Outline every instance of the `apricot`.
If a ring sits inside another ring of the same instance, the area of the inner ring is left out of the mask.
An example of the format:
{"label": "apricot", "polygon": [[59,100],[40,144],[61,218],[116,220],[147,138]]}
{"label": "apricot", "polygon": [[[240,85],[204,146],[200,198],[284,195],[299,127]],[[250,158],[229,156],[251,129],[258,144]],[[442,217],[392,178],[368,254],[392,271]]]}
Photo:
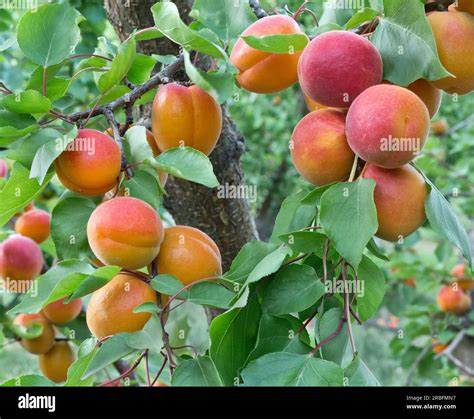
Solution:
{"label": "apricot", "polygon": [[434,12],[428,16],[428,20],[431,26],[435,39],[440,60],[443,65],[454,77],[450,76],[430,82],[436,87],[452,94],[464,95],[474,90],[474,44],[471,39],[474,39],[474,18],[471,14],[460,11],[450,12]]}
{"label": "apricot", "polygon": [[327,109],[330,107],[326,106],[325,106],[315,101],[305,94],[303,94],[304,96],[305,102],[309,111],[311,112],[313,111]]}
{"label": "apricot", "polygon": [[426,184],[422,175],[415,169],[409,165],[390,170],[381,168],[374,165],[369,164],[363,170],[362,177],[374,179],[376,183],[374,194],[374,199],[376,207],[379,227],[376,235],[381,238],[388,241],[396,241],[411,234],[415,231],[425,222],[426,218],[424,204],[428,194]]}
{"label": "apricot", "polygon": [[325,106],[344,108],[349,107],[359,94],[371,86],[382,83],[382,59],[375,46],[362,36],[346,31],[331,31],[319,35],[309,43],[302,53],[298,66],[298,78],[304,93],[313,100]]}
{"label": "apricot", "polygon": [[98,339],[118,333],[127,332],[134,332],[142,329],[151,317],[151,313],[147,312],[133,313],[134,309],[142,304],[150,302],[156,304],[157,298],[155,291],[145,282],[130,274],[121,273],[117,275],[105,285],[93,293],[86,311],[86,316],[87,324],[90,330]]}
{"label": "apricot", "polygon": [[451,271],[451,275],[452,275],[457,279],[465,279],[467,278],[466,269],[466,265],[462,263],[461,263],[454,266]]}
{"label": "apricot", "polygon": [[432,349],[434,353],[438,354],[444,351],[448,346],[447,344],[443,344],[435,343],[434,345],[433,343]]}
{"label": "apricot", "polygon": [[451,285],[444,285],[440,290],[437,296],[437,304],[441,311],[449,313],[462,314],[466,312],[470,308],[471,304],[471,300],[470,296],[465,293],[460,287]]}
{"label": "apricot", "polygon": [[37,243],[41,243],[49,237],[50,231],[50,226],[51,216],[46,212],[39,209],[34,209],[21,215],[17,220],[15,224],[15,230],[17,233],[32,239]]}
{"label": "apricot", "polygon": [[346,121],[346,133],[348,142],[353,151],[366,161],[385,168],[396,168],[408,163],[420,152],[428,136],[430,119],[427,107],[417,95],[407,89],[394,85],[382,84],[368,88],[358,97],[349,109]]}
{"label": "apricot", "polygon": [[55,333],[53,328],[43,316],[37,313],[38,314],[19,314],[14,320],[13,324],[27,328],[36,325],[40,325],[43,327],[41,335],[32,339],[21,338],[21,345],[29,352],[33,354],[42,354],[48,352],[53,347],[55,340]]}
{"label": "apricot", "polygon": [[[298,77],[297,71],[298,61],[301,55],[301,51],[290,51],[286,54],[277,54],[266,52],[252,48],[240,37],[235,44],[230,57],[231,63],[240,71],[237,80],[241,87],[249,91],[256,93],[274,93],[282,90],[292,85],[297,81]],[[262,18],[250,25],[240,36],[251,36],[260,37],[268,35],[287,34],[303,34],[295,20],[288,16],[278,15],[273,15]]]}
{"label": "apricot", "polygon": [[207,155],[211,153],[219,138],[222,128],[222,112],[218,103],[207,93],[196,85],[187,87],[174,83],[163,85],[158,91],[153,102],[152,113],[152,129],[158,148],[163,152],[171,148],[182,146],[192,147]]}
{"label": "apricot", "polygon": [[42,309],[42,314],[47,320],[53,324],[57,325],[61,325],[69,322],[77,318],[80,313],[82,309],[82,303],[81,299],[74,299],[67,303],[65,303],[66,297],[49,304]]}
{"label": "apricot", "polygon": [[439,120],[431,123],[431,125],[430,129],[432,133],[433,134],[437,136],[441,136],[445,135],[448,131],[449,130],[449,126],[447,120],[443,118]]}
{"label": "apricot", "polygon": [[0,160],[0,178],[6,178],[8,174],[8,167],[5,161],[1,159]]}
{"label": "apricot", "polygon": [[[429,82],[423,79],[419,79],[411,83],[406,88],[416,94],[423,102],[428,109],[431,119],[435,116],[439,109],[441,104],[442,99],[442,95],[440,90],[435,87]],[[394,84],[388,81],[382,83],[392,85]]]}
{"label": "apricot", "polygon": [[38,277],[41,272],[43,265],[43,255],[38,245],[30,238],[18,235],[13,235],[0,244],[0,277],[5,281],[5,285],[8,290],[15,292],[25,292],[31,286],[31,282]]}
{"label": "apricot", "polygon": [[474,2],[471,0],[457,0],[457,11],[469,13],[469,14],[474,15]]}
{"label": "apricot", "polygon": [[139,269],[146,266],[154,260],[158,254],[164,233],[162,222],[157,212],[148,204],[138,199],[130,197],[117,197],[100,204],[92,213],[87,225],[87,236],[91,248],[97,258],[106,265],[118,265],[125,269]]}
{"label": "apricot", "polygon": [[416,278],[414,277],[410,277],[403,280],[404,284],[410,287],[415,288],[416,288]]}
{"label": "apricot", "polygon": [[39,366],[41,371],[47,378],[56,383],[64,382],[67,378],[67,373],[69,368],[75,360],[75,356],[68,342],[64,341],[57,341],[54,345],[47,353],[40,355],[39,360]]}
{"label": "apricot", "polygon": [[170,227],[165,230],[165,235],[157,261],[158,273],[174,275],[185,285],[192,283],[201,279],[219,276],[222,274],[221,257],[219,249],[213,240],[206,234],[198,229],[187,226],[179,225]]}
{"label": "apricot", "polygon": [[96,196],[101,195],[112,189],[115,185],[120,174],[121,164],[121,155],[119,147],[112,138],[105,134],[96,130],[88,129],[83,129],[78,132],[76,139],[72,142],[66,148],[55,161],[56,172],[61,183],[67,188],[74,192],[89,196]]}
{"label": "apricot", "polygon": [[329,109],[313,111],[305,116],[296,126],[293,132],[292,139],[291,155],[294,164],[299,173],[312,184],[321,186],[329,183],[343,180],[349,177],[355,156],[347,142],[345,134],[345,115],[340,111]]}

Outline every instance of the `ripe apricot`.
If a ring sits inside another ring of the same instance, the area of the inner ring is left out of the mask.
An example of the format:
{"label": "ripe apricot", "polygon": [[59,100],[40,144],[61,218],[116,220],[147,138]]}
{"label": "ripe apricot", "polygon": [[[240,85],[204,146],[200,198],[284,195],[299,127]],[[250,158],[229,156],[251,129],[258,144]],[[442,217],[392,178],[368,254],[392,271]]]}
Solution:
{"label": "ripe apricot", "polygon": [[447,344],[443,344],[435,343],[434,345],[433,343],[432,349],[434,353],[438,354],[444,351],[448,346]]}
{"label": "ripe apricot", "polygon": [[42,314],[47,320],[53,324],[57,325],[61,325],[69,322],[75,319],[80,313],[82,309],[82,303],[81,299],[72,299],[69,303],[65,304],[66,297],[49,304],[42,309]]}
{"label": "ripe apricot", "polygon": [[366,161],[385,168],[395,168],[400,167],[414,159],[421,150],[429,133],[429,124],[430,120],[428,110],[420,98],[415,94],[407,89],[394,85],[382,84],[369,88],[357,97],[349,109],[346,121],[346,133],[348,142],[353,151]]}
{"label": "ripe apricot", "polygon": [[460,11],[451,11],[447,12],[437,12],[431,13],[428,17],[435,39],[440,60],[443,65],[454,77],[450,76],[431,82],[436,87],[452,94],[464,95],[474,90],[474,44],[471,39],[474,39],[474,18],[471,14]]}
{"label": "ripe apricot", "polygon": [[316,110],[308,114],[298,123],[293,132],[292,139],[291,155],[294,164],[299,173],[307,180],[315,185],[324,185],[332,182],[344,180],[349,177],[355,156],[347,142],[345,134],[345,116],[342,112],[332,109]]}
{"label": "ripe apricot", "polygon": [[49,237],[50,231],[50,225],[51,217],[47,212],[39,209],[33,209],[21,215],[17,220],[15,224],[15,230],[17,233],[32,239],[37,243],[41,243]]}
{"label": "ripe apricot", "polygon": [[41,272],[43,265],[43,256],[41,251],[36,242],[27,237],[17,235],[13,235],[0,244],[0,276],[5,282],[6,289],[16,292],[25,292],[31,286],[31,282],[38,277]]}
{"label": "ripe apricot", "polygon": [[331,31],[319,35],[308,44],[301,55],[298,66],[298,78],[304,93],[313,100],[325,106],[344,108],[349,107],[359,94],[371,86],[382,83],[382,59],[376,48],[368,40],[361,36],[348,31]]}
{"label": "ripe apricot", "polygon": [[158,148],[163,152],[171,148],[182,146],[192,147],[209,156],[219,139],[222,127],[222,112],[218,103],[207,93],[196,85],[187,87],[174,83],[163,85],[158,91],[153,102],[152,115],[152,129]]}
{"label": "ripe apricot", "polygon": [[117,197],[104,202],[95,209],[90,218],[87,225],[87,235],[90,246],[96,257],[103,263],[107,265],[118,265],[125,269],[139,269],[146,266],[154,260],[158,254],[163,237],[163,225],[157,212],[148,204],[138,199],[130,197]]}
{"label": "ripe apricot", "polygon": [[0,178],[6,178],[8,174],[8,167],[5,161],[1,159],[0,160]]}
{"label": "ripe apricot", "polygon": [[192,227],[179,225],[165,229],[165,235],[157,261],[158,273],[174,275],[185,285],[192,283],[201,279],[219,276],[222,274],[221,257],[219,249],[213,240],[206,234],[198,229]]}
{"label": "ripe apricot", "polygon": [[305,94],[303,94],[307,107],[310,112],[318,110],[328,109],[330,107],[321,104],[315,101]]}
{"label": "ripe apricot", "polygon": [[443,118],[439,120],[431,123],[430,129],[432,134],[439,136],[443,136],[444,135],[448,132],[449,128],[448,121],[444,118]]}
{"label": "ripe apricot", "polygon": [[[301,55],[301,51],[290,51],[286,54],[275,54],[255,49],[251,47],[240,37],[235,44],[230,57],[231,63],[240,71],[237,80],[241,87],[249,91],[257,93],[272,93],[280,91],[294,84],[298,80],[297,69],[298,61]],[[287,34],[303,34],[295,20],[288,16],[278,15],[273,15],[260,19],[248,27],[240,36],[249,36],[260,37],[268,35]]]}
{"label": "ripe apricot", "polygon": [[151,317],[151,313],[147,312],[133,313],[134,309],[144,303],[150,302],[156,304],[157,298],[155,291],[145,282],[129,274],[122,273],[117,275],[105,285],[94,292],[87,308],[86,315],[87,324],[94,337],[101,338],[123,332],[134,332],[142,329]]}
{"label": "ripe apricot", "polygon": [[374,194],[374,199],[377,211],[377,215],[379,227],[376,235],[381,238],[388,241],[396,241],[411,234],[416,230],[425,222],[426,218],[424,204],[428,194],[426,184],[422,175],[410,165],[395,169],[385,169],[369,164],[363,170],[362,177],[374,179],[376,183]]}
{"label": "ripe apricot", "polygon": [[29,352],[33,354],[42,354],[48,352],[53,347],[55,340],[55,333],[53,328],[41,314],[37,313],[38,314],[19,314],[15,319],[13,323],[18,326],[22,326],[26,328],[36,325],[40,325],[43,327],[41,335],[32,339],[21,338],[21,345]]}
{"label": "ripe apricot", "polygon": [[474,15],[474,2],[471,0],[457,0],[457,11],[469,13],[469,14]]}
{"label": "ripe apricot", "polygon": [[55,161],[55,166],[58,177],[63,185],[72,191],[89,196],[95,196],[103,194],[112,189],[116,183],[120,174],[121,164],[121,155],[119,147],[112,138],[105,134],[96,130],[88,129],[83,129],[78,132],[76,139],[72,142],[66,148]]}
{"label": "ripe apricot", "polygon": [[441,311],[449,313],[462,314],[466,312],[470,308],[471,304],[471,300],[470,296],[465,293],[461,288],[454,284],[452,285],[446,285],[441,288],[437,296],[437,304]]}
{"label": "ripe apricot", "polygon": [[53,382],[58,383],[66,381],[68,369],[75,360],[74,354],[68,342],[64,341],[57,341],[54,345],[47,353],[40,355],[39,360],[39,365],[40,369],[45,376]]}

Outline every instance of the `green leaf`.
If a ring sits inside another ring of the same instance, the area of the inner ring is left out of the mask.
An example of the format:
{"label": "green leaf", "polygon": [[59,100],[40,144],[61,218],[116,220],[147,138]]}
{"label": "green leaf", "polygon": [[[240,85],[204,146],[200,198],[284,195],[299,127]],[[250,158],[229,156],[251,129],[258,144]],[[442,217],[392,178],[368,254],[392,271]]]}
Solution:
{"label": "green leaf", "polygon": [[250,46],[255,49],[276,54],[292,54],[296,52],[301,51],[305,48],[309,41],[307,36],[304,34],[276,34],[272,35],[267,35],[259,37],[251,36],[242,36],[241,38]]}
{"label": "green leaf", "polygon": [[337,365],[331,362],[305,355],[278,352],[269,354],[249,363],[247,367],[242,371],[242,375],[245,386],[343,386],[343,370]]}
{"label": "green leaf", "polygon": [[425,177],[426,181],[430,187],[430,192],[425,203],[426,214],[429,222],[433,230],[444,237],[461,251],[473,270],[474,268],[471,246],[468,236],[449,203],[446,199],[431,181]]}
{"label": "green leaf", "polygon": [[91,255],[87,237],[87,223],[96,206],[90,199],[79,197],[67,197],[59,202],[52,211],[51,226],[51,236],[54,242],[59,258],[65,260],[65,259],[82,258],[87,257]]}
{"label": "green leaf", "polygon": [[157,61],[154,57],[142,54],[136,54],[136,55],[130,68],[127,77],[130,82],[136,84],[141,84],[149,80],[152,71],[156,65]]}
{"label": "green leaf", "polygon": [[66,4],[48,4],[39,7],[24,14],[18,25],[17,36],[19,46],[27,58],[39,65],[47,67],[61,62],[73,52],[80,39],[80,32],[78,24],[81,19],[80,14],[73,8]]}
{"label": "green leaf", "polygon": [[[54,77],[62,67],[63,63],[60,64],[49,66],[46,72],[46,97],[52,102],[56,101],[64,96],[69,88],[72,80],[62,77]],[[30,76],[26,89],[32,89],[42,94],[43,92],[43,80],[44,70],[43,66],[38,66]]]}
{"label": "green leaf", "polygon": [[372,41],[382,56],[384,73],[383,78],[395,84],[405,86],[418,79],[437,80],[450,75],[442,65],[439,59],[435,40],[430,25],[425,15],[424,4],[420,1],[413,1],[408,3],[404,0],[384,0],[385,16],[379,20],[379,23],[372,37]]}
{"label": "green leaf", "polygon": [[122,186],[127,189],[127,196],[134,197],[146,202],[154,208],[159,209],[161,202],[161,195],[160,188],[155,177],[151,174],[144,170],[137,170],[132,178],[123,182]]}
{"label": "green leaf", "polygon": [[207,156],[201,152],[191,147],[175,147],[162,153],[155,159],[147,158],[144,162],[163,172],[166,172],[176,177],[194,182],[206,186],[210,188],[217,187],[219,183],[213,171],[212,165]]}
{"label": "green leaf", "polygon": [[198,69],[192,63],[188,51],[184,50],[185,66],[186,73],[191,81],[198,86],[210,94],[214,99],[220,103],[224,103],[228,98],[232,96],[234,89],[234,77],[231,73],[224,71],[215,71],[205,72]]}
{"label": "green leaf", "polygon": [[106,92],[125,78],[131,68],[136,55],[136,43],[135,38],[131,37],[129,40],[120,45],[117,54],[111,63],[110,70],[102,74],[99,79],[98,84],[99,89],[102,93]]}
{"label": "green leaf", "polygon": [[265,257],[271,254],[271,253],[279,248],[277,245],[269,243],[253,240],[242,247],[237,255],[234,259],[228,272],[223,276],[226,278],[234,282],[241,283],[241,284],[245,283],[249,275]]}
{"label": "green leaf", "polygon": [[363,252],[367,244],[378,228],[377,215],[373,195],[375,183],[372,179],[363,179],[353,182],[345,182],[334,185],[324,193],[321,199],[320,221],[325,232],[340,255],[352,264],[356,270],[361,260]]}
{"label": "green leaf", "polygon": [[2,110],[0,110],[0,146],[3,147],[8,145],[39,128],[39,127],[36,121],[32,116],[23,114],[17,114]]}
{"label": "green leaf", "polygon": [[389,261],[389,259],[378,246],[373,238],[368,242],[367,247],[367,248],[371,254],[372,254],[378,258],[385,261]]}
{"label": "green leaf", "polygon": [[307,190],[302,190],[295,194],[291,195],[284,200],[282,204],[279,212],[276,218],[274,227],[271,238],[271,242],[281,242],[277,237],[283,234],[301,229],[309,226],[316,215],[316,210],[313,206],[301,205],[301,200],[308,195]]}
{"label": "green leaf", "polygon": [[66,387],[89,386],[93,386],[94,379],[92,376],[87,379],[82,380],[81,378],[87,369],[88,369],[98,350],[95,345],[95,339],[88,339],[83,341],[79,349],[79,355],[73,364],[69,367],[67,375],[67,379],[64,385]]}
{"label": "green leaf", "polygon": [[37,375],[26,375],[10,379],[6,381],[0,385],[2,387],[52,387],[56,385],[53,382],[43,376]]}
{"label": "green leaf", "polygon": [[257,342],[255,348],[251,353],[248,361],[256,359],[268,353],[279,352],[284,352],[302,354],[308,354],[312,348],[308,345],[309,337],[300,320],[291,316],[276,316],[263,314],[260,321],[258,336]]}
{"label": "green leaf", "polygon": [[236,295],[236,294],[217,282],[207,281],[205,282],[197,283],[189,289],[189,294],[186,301],[196,304],[216,307],[219,308],[230,308],[232,301]]}
{"label": "green leaf", "polygon": [[316,188],[301,199],[301,203],[305,205],[311,205],[318,206],[320,203],[321,198],[324,192],[331,187],[336,184],[334,182]]}
{"label": "green leaf", "polygon": [[261,279],[278,271],[282,265],[287,256],[291,253],[290,249],[286,246],[282,245],[275,250],[271,253],[264,257],[254,268],[250,273],[245,283],[248,284],[259,281]]}
{"label": "green leaf", "polygon": [[6,96],[0,101],[0,105],[10,112],[22,114],[41,114],[49,112],[52,106],[51,101],[36,90],[27,90],[25,91],[11,94]]}
{"label": "green leaf", "polygon": [[10,220],[12,216],[25,207],[40,194],[47,185],[53,174],[49,174],[41,185],[40,185],[36,179],[30,179],[30,172],[19,163],[15,163],[9,178],[6,184],[0,192],[0,226],[4,225]]}
{"label": "green leaf", "polygon": [[385,292],[385,279],[382,270],[369,258],[364,255],[358,270],[358,276],[359,280],[363,286],[363,295],[356,294],[357,305],[359,316],[362,321],[365,321],[374,316],[377,312],[383,300]]}
{"label": "green leaf", "polygon": [[174,295],[181,291],[179,295],[182,298],[187,297],[187,290],[180,291],[182,290],[184,286],[175,276],[171,275],[158,275],[151,280],[150,285],[154,290],[160,293],[168,295]]}
{"label": "green leaf", "polygon": [[172,386],[198,387],[223,386],[222,382],[215,365],[209,356],[199,356],[198,358],[194,359],[185,360],[180,363],[172,375]]}
{"label": "green leaf", "polygon": [[323,253],[324,247],[327,240],[327,237],[323,234],[316,231],[297,231],[284,234],[279,236],[280,241],[281,240],[294,251],[304,253],[314,253],[321,257]]}
{"label": "green leaf", "polygon": [[58,134],[58,137],[53,141],[46,143],[39,148],[36,153],[31,166],[30,179],[37,179],[39,183],[42,183],[48,174],[48,172],[55,159],[61,154],[72,141],[76,138],[78,130],[75,125],[68,133],[62,136]]}
{"label": "green leaf", "polygon": [[[340,364],[342,360],[348,341],[348,335],[347,326],[345,323],[342,329],[338,336],[326,343],[320,350],[324,359]],[[336,330],[344,311],[340,308],[331,308],[323,314],[321,318],[316,325],[317,327],[318,342],[320,342],[331,335]]]}
{"label": "green leaf", "polygon": [[142,330],[136,332],[129,335],[127,339],[127,345],[133,348],[138,349],[149,349],[157,353],[159,353],[163,345],[161,324],[159,319],[157,315],[152,315],[149,321],[145,325]]}
{"label": "green leaf", "polygon": [[217,58],[221,58],[227,61],[227,56],[225,52],[222,48],[201,35],[197,32],[187,27],[180,18],[177,6],[171,2],[161,2],[155,4],[151,9],[157,29],[163,33],[166,37],[175,43],[189,49]]}
{"label": "green leaf", "polygon": [[209,353],[211,358],[214,362],[225,385],[230,386],[236,386],[239,382],[239,375],[240,369],[244,367],[246,359],[254,347],[257,339],[259,321],[261,314],[260,306],[256,297],[254,295],[245,307],[231,310],[214,318],[210,326],[209,332],[211,341],[210,349]]}
{"label": "green leaf", "polygon": [[366,22],[368,22],[375,18],[379,14],[378,11],[370,8],[363,8],[353,15],[349,20],[344,26],[344,29],[348,30],[356,27]]}
{"label": "green leaf", "polygon": [[221,0],[221,5],[217,8],[214,0],[195,0],[193,4],[193,14],[197,13],[199,18],[204,24],[208,28],[217,34],[219,38],[226,42],[235,38],[243,32],[255,19],[247,1]]}
{"label": "green leaf", "polygon": [[139,125],[135,125],[127,130],[123,138],[123,142],[124,150],[126,154],[127,160],[131,164],[143,162],[146,158],[154,158],[152,149],[149,144],[146,137],[146,127]]}
{"label": "green leaf", "polygon": [[266,288],[263,295],[262,310],[268,314],[279,315],[302,311],[316,303],[325,294],[325,288],[322,282],[318,278],[314,269],[307,265],[298,265],[294,264],[285,267],[278,272]]}
{"label": "green leaf", "polygon": [[106,340],[97,350],[94,357],[88,367],[83,374],[81,378],[86,379],[114,362],[124,357],[134,351],[128,344],[129,333],[119,333]]}
{"label": "green leaf", "polygon": [[364,362],[358,354],[355,359],[349,365],[345,370],[345,376],[349,379],[348,386],[367,387],[380,386],[380,383]]}

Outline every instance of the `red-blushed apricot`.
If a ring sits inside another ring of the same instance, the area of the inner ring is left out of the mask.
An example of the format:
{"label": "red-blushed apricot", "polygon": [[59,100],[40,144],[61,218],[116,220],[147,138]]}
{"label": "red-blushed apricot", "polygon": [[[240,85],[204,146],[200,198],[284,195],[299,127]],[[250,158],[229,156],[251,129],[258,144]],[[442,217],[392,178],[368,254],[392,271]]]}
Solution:
{"label": "red-blushed apricot", "polygon": [[76,139],[72,142],[66,148],[55,161],[56,172],[60,181],[64,186],[72,191],[89,196],[96,196],[101,195],[112,189],[116,183],[120,174],[121,164],[121,155],[119,147],[112,138],[105,134],[96,130],[88,129],[83,129],[78,132]]}
{"label": "red-blushed apricot", "polygon": [[[442,99],[442,95],[440,90],[435,87],[429,82],[423,79],[419,79],[408,85],[406,88],[416,94],[423,102],[428,109],[431,119],[435,116],[439,109],[441,104]],[[392,85],[394,84],[388,81],[382,83]]]}
{"label": "red-blushed apricot", "polygon": [[315,101],[308,96],[303,93],[307,107],[310,112],[318,110],[328,109],[330,107],[326,106],[325,106]]}
{"label": "red-blushed apricot", "polygon": [[138,199],[130,197],[117,197],[104,202],[95,209],[90,218],[87,225],[87,235],[90,246],[96,257],[103,263],[107,265],[117,265],[130,270],[139,269],[146,266],[154,260],[158,254],[164,233],[162,222],[157,212],[148,204]]}
{"label": "red-blushed apricot", "polygon": [[432,134],[437,136],[441,136],[445,135],[448,131],[449,129],[449,125],[446,119],[444,118],[443,118],[439,120],[431,123],[430,130]]}
{"label": "red-blushed apricot", "polygon": [[[294,84],[298,80],[297,69],[298,61],[301,55],[301,51],[290,51],[286,54],[274,54],[255,49],[251,47],[240,37],[236,42],[232,51],[230,58],[231,63],[240,71],[237,80],[241,87],[249,91],[257,93],[272,93],[280,91]],[[295,20],[288,16],[278,15],[273,15],[260,19],[248,27],[241,35],[259,37],[270,35],[285,34],[303,34]]]}
{"label": "red-blushed apricot", "polygon": [[50,233],[50,223],[51,219],[50,214],[45,211],[38,209],[33,209],[21,215],[17,220],[15,224],[15,230],[17,233],[32,239],[37,243],[41,243],[49,237]]}
{"label": "red-blushed apricot", "polygon": [[293,132],[291,144],[291,154],[294,165],[300,174],[312,184],[321,186],[333,182],[344,180],[349,177],[355,156],[347,142],[345,134],[345,115],[340,111],[329,109],[325,109],[312,112],[305,116],[296,126]]}
{"label": "red-blushed apricot", "polygon": [[474,90],[474,44],[472,41],[474,38],[474,18],[471,14],[460,11],[453,12],[437,12],[431,13],[428,17],[435,39],[440,60],[443,65],[454,77],[450,76],[430,82],[436,87],[452,94],[464,95]]}
{"label": "red-blushed apricot", "polygon": [[169,387],[169,385],[161,381],[157,380],[153,386],[154,387]]}
{"label": "red-blushed apricot", "polygon": [[68,342],[64,341],[57,341],[54,345],[47,353],[40,355],[39,360],[39,367],[42,372],[47,378],[56,383],[60,383],[66,381],[67,377],[67,373],[69,368],[75,360],[75,356]]}
{"label": "red-blushed apricot", "polygon": [[32,339],[21,338],[21,345],[29,352],[33,354],[42,354],[48,352],[53,347],[55,340],[55,333],[53,328],[45,318],[41,314],[37,313],[38,314],[19,314],[15,319],[13,323],[18,326],[22,326],[26,328],[36,325],[42,325],[42,331],[41,335]]}
{"label": "red-blushed apricot", "polygon": [[47,320],[53,324],[57,325],[61,325],[69,322],[75,319],[80,313],[82,309],[82,303],[81,299],[72,299],[69,303],[65,304],[66,297],[56,301],[49,304],[42,309],[42,314]]}
{"label": "red-blushed apricot", "polygon": [[165,236],[157,260],[157,266],[159,274],[168,274],[176,276],[185,286],[201,279],[210,278],[222,275],[221,257],[219,249],[213,240],[206,234],[198,229],[192,227],[179,225],[165,229]]}
{"label": "red-blushed apricot", "polygon": [[192,147],[207,155],[211,153],[219,138],[222,128],[222,112],[218,103],[206,92],[197,86],[186,87],[175,83],[170,83],[159,88],[154,100],[152,110],[152,129],[158,148],[163,152],[171,148],[182,146]]}
{"label": "red-blushed apricot", "polygon": [[381,238],[388,241],[396,241],[409,235],[415,231],[425,222],[426,218],[424,206],[428,194],[426,184],[424,178],[416,169],[409,165],[404,166],[396,169],[385,169],[369,164],[363,170],[362,177],[375,180],[376,184],[374,192],[374,199],[377,211],[377,215],[379,227],[376,235]]}
{"label": "red-blushed apricot", "polygon": [[0,160],[0,178],[6,178],[8,174],[8,167],[5,161],[1,159]]}
{"label": "red-blushed apricot", "polygon": [[454,266],[451,271],[451,275],[455,277],[457,279],[465,279],[467,278],[466,269],[466,265],[462,263],[461,263]]}
{"label": "red-blushed apricot", "polygon": [[366,161],[385,168],[395,168],[400,167],[414,159],[421,150],[429,133],[430,121],[428,109],[417,95],[407,89],[394,85],[382,84],[369,88],[357,97],[349,109],[346,121],[346,133],[348,142],[353,151]]}
{"label": "red-blushed apricot", "polygon": [[460,288],[464,291],[469,291],[474,289],[474,280],[470,278],[470,276],[467,271],[467,265],[462,263],[454,266],[451,272],[457,283]]}
{"label": "red-blushed apricot", "polygon": [[382,83],[382,59],[376,48],[368,40],[361,36],[347,31],[331,31],[319,35],[309,43],[302,53],[298,66],[298,78],[304,93],[313,100],[325,106],[343,108],[349,107],[359,94],[371,86]]}
{"label": "red-blushed apricot", "polygon": [[32,281],[38,277],[41,272],[43,265],[43,255],[38,245],[30,238],[18,235],[13,235],[0,244],[0,277],[5,281],[5,285],[8,290],[15,292],[25,292],[31,285]]}
{"label": "red-blushed apricot", "polygon": [[134,332],[142,329],[151,317],[151,313],[147,312],[133,313],[134,309],[142,304],[151,302],[157,304],[157,297],[155,291],[146,283],[140,279],[130,274],[121,273],[117,275],[105,285],[94,292],[88,305],[86,312],[86,318],[88,327],[93,334],[98,339],[118,333],[127,332]]}
{"label": "red-blushed apricot", "polygon": [[463,314],[470,308],[471,304],[471,300],[470,296],[465,293],[456,283],[450,285],[446,285],[441,288],[437,296],[437,304],[441,311],[449,313]]}

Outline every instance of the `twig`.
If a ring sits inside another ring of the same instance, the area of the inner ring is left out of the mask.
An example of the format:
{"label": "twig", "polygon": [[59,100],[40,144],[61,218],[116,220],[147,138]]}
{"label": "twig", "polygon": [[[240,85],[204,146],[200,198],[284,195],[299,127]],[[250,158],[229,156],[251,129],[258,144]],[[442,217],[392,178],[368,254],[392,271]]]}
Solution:
{"label": "twig", "polygon": [[346,321],[345,316],[342,316],[334,332],[324,339],[314,348],[313,349],[310,354],[313,355],[322,347],[333,339],[337,337],[340,333],[342,329],[344,324]]}
{"label": "twig", "polygon": [[428,345],[420,352],[411,366],[408,374],[405,386],[411,386],[414,375],[419,365],[423,359],[428,353],[431,349],[432,347],[431,343]]}
{"label": "twig", "polygon": [[168,362],[168,358],[165,356],[164,355],[164,360],[161,367],[158,372],[157,375],[151,384],[151,386],[154,386],[158,380],[165,367],[167,362]]}

